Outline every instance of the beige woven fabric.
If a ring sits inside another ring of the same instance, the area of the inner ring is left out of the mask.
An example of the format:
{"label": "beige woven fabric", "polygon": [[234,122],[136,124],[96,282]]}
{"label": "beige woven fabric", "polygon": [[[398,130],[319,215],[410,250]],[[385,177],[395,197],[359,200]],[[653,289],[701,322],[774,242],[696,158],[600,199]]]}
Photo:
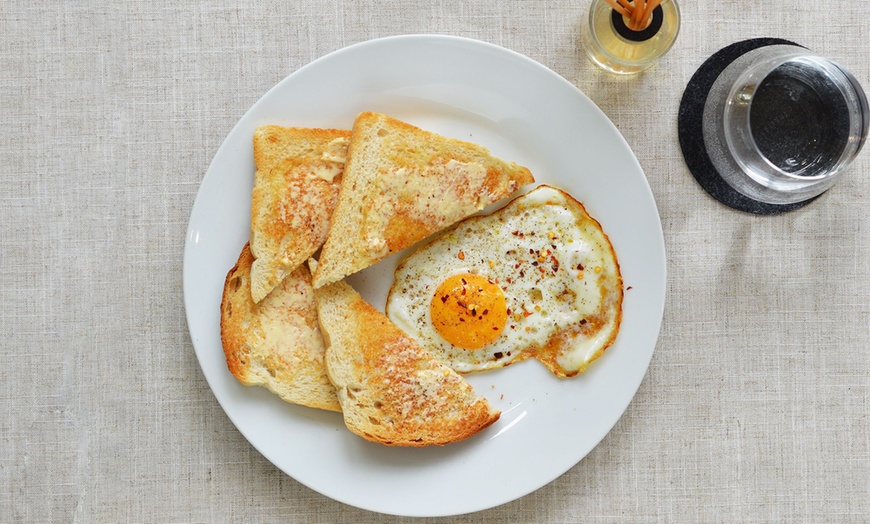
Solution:
{"label": "beige woven fabric", "polygon": [[300,485],[263,459],[229,422],[202,377],[187,330],[183,311],[181,267],[187,220],[203,173],[230,129],[261,95],[292,71],[329,52],[370,38],[407,33],[444,33],[481,39],[518,51],[550,67],[583,90],[611,118],[633,148],[647,174],[661,214],[668,254],[668,296],[661,336],[646,379],[620,422],[594,451],[562,477],[534,493],[507,505],[445,522],[868,522],[870,511],[870,152],[864,151],[843,181],[809,208],[777,217],[759,217],[731,211],[708,197],[688,174],[677,143],[676,115],[683,88],[701,61],[724,45],[748,37],[773,36],[791,39],[842,63],[870,88],[870,4],[864,2],[682,1],[683,27],[674,49],[650,73],[621,79],[596,70],[582,54],[580,32],[589,1],[525,0],[291,1],[128,2],[4,0],[0,12],[0,240],[2,247],[0,324],[4,333],[0,354],[0,522],[406,522],[339,504]]}

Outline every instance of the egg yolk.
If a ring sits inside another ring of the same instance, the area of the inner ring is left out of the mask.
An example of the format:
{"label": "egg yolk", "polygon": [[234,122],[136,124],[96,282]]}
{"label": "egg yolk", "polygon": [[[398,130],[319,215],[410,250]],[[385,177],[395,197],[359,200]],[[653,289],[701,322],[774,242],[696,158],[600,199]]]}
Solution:
{"label": "egg yolk", "polygon": [[502,289],[483,276],[472,274],[461,274],[449,277],[440,284],[433,297],[430,306],[431,318],[435,329],[446,340],[456,346],[470,350],[482,348],[498,339],[505,327],[507,318],[506,302]]}

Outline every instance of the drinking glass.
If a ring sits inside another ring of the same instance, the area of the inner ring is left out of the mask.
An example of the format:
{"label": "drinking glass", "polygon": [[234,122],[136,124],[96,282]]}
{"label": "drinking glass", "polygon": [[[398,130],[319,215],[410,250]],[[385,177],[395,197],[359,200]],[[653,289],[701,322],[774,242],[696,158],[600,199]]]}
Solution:
{"label": "drinking glass", "polygon": [[706,150],[714,166],[725,181],[738,192],[756,201],[774,204],[787,204],[801,202],[817,196],[832,186],[861,149],[867,137],[870,120],[866,95],[853,75],[834,62],[795,45],[774,45],[758,48],[739,57],[722,72],[711,89],[704,108],[703,133]]}
{"label": "drinking glass", "polygon": [[652,13],[648,27],[638,30],[629,29],[625,18],[617,12],[604,0],[593,0],[590,6],[587,24],[582,33],[585,51],[594,64],[611,73],[628,75],[638,73],[652,67],[673,45],[680,29],[680,12],[677,0],[664,0]]}

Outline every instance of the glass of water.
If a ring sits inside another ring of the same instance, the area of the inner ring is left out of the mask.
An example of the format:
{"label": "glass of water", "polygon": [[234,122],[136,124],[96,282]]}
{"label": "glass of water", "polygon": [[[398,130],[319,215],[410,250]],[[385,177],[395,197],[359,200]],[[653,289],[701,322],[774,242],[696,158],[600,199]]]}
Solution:
{"label": "glass of water", "polygon": [[830,188],[861,149],[866,139],[870,122],[867,97],[854,76],[834,62],[795,45],[775,45],[758,48],[739,57],[720,74],[709,93],[704,110],[703,130],[705,146],[712,162],[723,179],[738,192],[756,201],[774,204],[789,204],[808,200]]}

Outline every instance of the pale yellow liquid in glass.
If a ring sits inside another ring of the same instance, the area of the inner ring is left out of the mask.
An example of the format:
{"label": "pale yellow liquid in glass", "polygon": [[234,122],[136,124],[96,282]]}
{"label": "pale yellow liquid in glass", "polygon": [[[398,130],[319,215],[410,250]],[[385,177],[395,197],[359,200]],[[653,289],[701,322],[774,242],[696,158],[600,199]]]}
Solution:
{"label": "pale yellow liquid in glass", "polygon": [[673,0],[665,0],[661,5],[663,13],[663,23],[658,32],[650,39],[640,42],[631,41],[618,34],[612,24],[612,9],[602,0],[594,0],[590,9],[589,22],[583,36],[586,50],[593,62],[606,70],[616,73],[628,74],[640,72],[651,66],[671,48],[677,36],[680,21],[679,8]]}

